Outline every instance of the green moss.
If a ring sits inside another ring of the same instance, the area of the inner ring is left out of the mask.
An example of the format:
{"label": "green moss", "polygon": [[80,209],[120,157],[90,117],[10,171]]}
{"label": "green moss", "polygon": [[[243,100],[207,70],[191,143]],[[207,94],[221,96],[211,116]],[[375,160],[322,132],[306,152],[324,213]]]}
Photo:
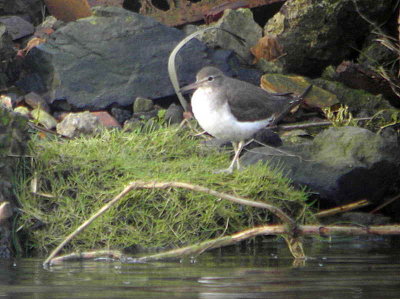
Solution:
{"label": "green moss", "polygon": [[[231,175],[223,174],[213,174],[213,170],[225,168],[229,165],[230,155],[226,152],[207,150],[200,145],[201,139],[193,137],[189,132],[171,128],[162,128],[144,133],[138,130],[129,134],[119,131],[106,131],[96,137],[71,140],[34,140],[31,153],[35,155],[32,172],[36,174],[22,176],[17,184],[19,197],[23,212],[19,220],[26,237],[26,245],[30,248],[43,253],[58,245],[62,239],[102,206],[120,192],[130,182],[136,180],[179,181],[200,185],[239,196],[265,201],[278,205],[302,222],[311,215],[305,203],[307,195],[290,187],[287,180],[264,165],[256,165]],[[132,246],[151,247],[177,246],[235,232],[256,224],[266,223],[271,220],[271,215],[261,210],[240,206],[205,194],[184,190],[141,190],[133,191],[117,205],[100,218],[69,244],[69,250],[81,250],[100,247],[127,248]],[[33,177],[37,177],[38,195],[30,194],[30,187]]]}

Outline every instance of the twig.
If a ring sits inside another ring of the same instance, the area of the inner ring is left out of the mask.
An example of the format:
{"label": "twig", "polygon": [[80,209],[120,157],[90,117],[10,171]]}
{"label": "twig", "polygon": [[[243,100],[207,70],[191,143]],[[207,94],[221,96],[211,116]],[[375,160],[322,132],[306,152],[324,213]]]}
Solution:
{"label": "twig", "polygon": [[244,205],[266,209],[273,213],[285,223],[291,227],[295,226],[295,221],[293,220],[285,213],[280,209],[272,205],[260,202],[250,200],[215,191],[211,189],[202,186],[189,184],[190,183],[176,182],[153,182],[135,181],[131,183],[119,194],[82,224],[73,232],[58,246],[50,254],[43,264],[45,266],[49,265],[51,261],[66,244],[85,229],[88,226],[97,218],[103,214],[128,193],[132,190],[137,189],[166,189],[171,187],[188,189],[189,190],[201,192],[213,195],[219,198],[221,198]]}
{"label": "twig", "polygon": [[370,205],[370,203],[368,200],[364,199],[348,204],[337,207],[330,209],[321,211],[315,214],[316,217],[320,218],[334,215],[339,213],[343,213],[348,211],[356,209]]}
{"label": "twig", "polygon": [[55,131],[47,129],[48,128],[41,127],[36,125],[30,121],[29,120],[27,124],[33,129],[42,132],[47,133],[58,136],[59,137],[66,139],[72,139],[71,137],[60,134]]}
{"label": "twig", "polygon": [[116,259],[120,260],[122,257],[122,253],[121,251],[111,250],[101,250],[97,251],[93,251],[85,252],[73,253],[66,255],[65,255],[52,259],[51,263],[53,264],[57,264],[62,263],[68,261],[76,261],[89,259],[102,258],[109,258]]}
{"label": "twig", "polygon": [[97,218],[107,211],[110,208],[124,196],[130,191],[132,190],[132,184],[131,184],[127,187],[119,194],[107,204],[103,206],[100,210],[93,215],[86,221],[82,224],[73,232],[60,244],[53,251],[45,261],[43,264],[45,266],[49,265],[50,262],[65,245],[76,236],[81,232],[88,226]]}
{"label": "twig", "polygon": [[380,210],[384,207],[399,199],[400,199],[400,194],[399,194],[394,197],[386,201],[380,205],[370,212],[371,214],[375,213]]}
{"label": "twig", "polygon": [[[311,127],[326,126],[332,125],[332,122],[330,121],[322,121],[320,122],[302,123],[286,125],[278,125],[277,128],[279,129],[286,130],[303,129]],[[371,120],[374,118],[370,117],[364,117],[362,118],[354,118],[353,121],[360,121]]]}
{"label": "twig", "polygon": [[[131,262],[148,262],[148,261],[179,257],[197,254],[206,250],[222,247],[234,244],[247,239],[260,235],[289,235],[293,232],[286,226],[282,225],[267,225],[249,229],[230,236],[221,237],[213,240],[209,240],[201,243],[152,255],[132,259]],[[367,226],[363,227],[357,226],[327,226],[305,225],[303,226],[298,226],[297,231],[298,235],[320,235],[324,236],[336,234],[351,235],[366,235],[370,234],[383,235],[400,235],[400,225],[374,226]]]}
{"label": "twig", "polygon": [[[124,261],[132,263],[139,263],[172,258],[180,258],[184,256],[190,256],[197,255],[207,250],[228,246],[259,235],[285,235],[293,233],[286,225],[265,225],[245,230],[230,236],[221,237],[213,240],[209,240],[193,245],[156,254],[137,258],[127,257],[122,257],[118,251],[110,257],[119,258]],[[305,226],[298,226],[298,235],[319,235],[324,237],[337,234],[346,235],[400,235],[400,225],[365,226],[336,226],[303,225]],[[51,263],[75,260],[74,258],[87,259],[99,256],[98,251],[93,252],[77,253],[70,254],[53,259]]]}

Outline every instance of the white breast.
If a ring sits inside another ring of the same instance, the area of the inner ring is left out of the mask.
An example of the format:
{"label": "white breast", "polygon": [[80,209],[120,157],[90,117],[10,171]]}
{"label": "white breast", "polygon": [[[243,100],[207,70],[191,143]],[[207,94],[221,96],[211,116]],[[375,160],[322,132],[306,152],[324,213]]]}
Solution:
{"label": "white breast", "polygon": [[269,119],[260,121],[248,122],[240,122],[233,116],[227,103],[219,105],[212,95],[209,88],[198,88],[193,95],[191,100],[193,113],[202,128],[207,132],[216,138],[233,141],[241,141],[250,138],[255,132],[269,124],[271,120]]}

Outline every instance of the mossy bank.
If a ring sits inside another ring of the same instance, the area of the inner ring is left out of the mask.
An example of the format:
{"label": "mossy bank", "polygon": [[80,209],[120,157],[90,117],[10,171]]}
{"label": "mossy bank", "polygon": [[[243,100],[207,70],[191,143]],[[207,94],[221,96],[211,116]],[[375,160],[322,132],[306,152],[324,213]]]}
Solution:
{"label": "mossy bank", "polygon": [[[136,180],[153,181],[178,181],[201,185],[216,190],[255,200],[265,201],[279,206],[302,223],[311,221],[311,213],[306,203],[307,197],[305,192],[294,189],[278,171],[269,169],[266,165],[258,164],[232,174],[213,174],[214,170],[223,168],[229,165],[230,156],[229,152],[208,149],[201,145],[202,139],[193,136],[189,130],[172,127],[161,127],[144,131],[138,128],[135,132],[105,131],[95,137],[84,137],[72,140],[44,138],[35,137],[31,144],[31,163],[21,164],[21,175],[15,180],[22,213],[18,219],[19,235],[27,253],[45,253],[55,247],[72,231],[109,200],[118,194],[129,183]],[[97,248],[121,249],[167,247],[179,246],[235,232],[259,224],[265,224],[274,219],[264,210],[246,207],[219,199],[209,195],[186,190],[138,190],[130,192],[118,205],[110,210],[70,243],[68,250],[83,250]]]}

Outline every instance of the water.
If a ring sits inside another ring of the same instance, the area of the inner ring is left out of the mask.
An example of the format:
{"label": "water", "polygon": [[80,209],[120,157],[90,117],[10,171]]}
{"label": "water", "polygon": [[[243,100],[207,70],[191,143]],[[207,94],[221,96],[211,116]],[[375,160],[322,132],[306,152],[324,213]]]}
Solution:
{"label": "water", "polygon": [[356,240],[347,238],[333,242],[315,241],[306,246],[306,254],[311,257],[303,264],[295,266],[284,243],[277,241],[270,241],[248,248],[236,246],[203,254],[195,259],[170,262],[157,262],[145,264],[122,264],[118,262],[96,261],[76,262],[55,266],[47,270],[42,268],[43,259],[22,259],[14,261],[1,261],[0,266],[0,298],[189,298],[234,298],[325,299],[356,299],[360,298],[381,299],[400,299],[400,241],[396,239],[384,239]]}

